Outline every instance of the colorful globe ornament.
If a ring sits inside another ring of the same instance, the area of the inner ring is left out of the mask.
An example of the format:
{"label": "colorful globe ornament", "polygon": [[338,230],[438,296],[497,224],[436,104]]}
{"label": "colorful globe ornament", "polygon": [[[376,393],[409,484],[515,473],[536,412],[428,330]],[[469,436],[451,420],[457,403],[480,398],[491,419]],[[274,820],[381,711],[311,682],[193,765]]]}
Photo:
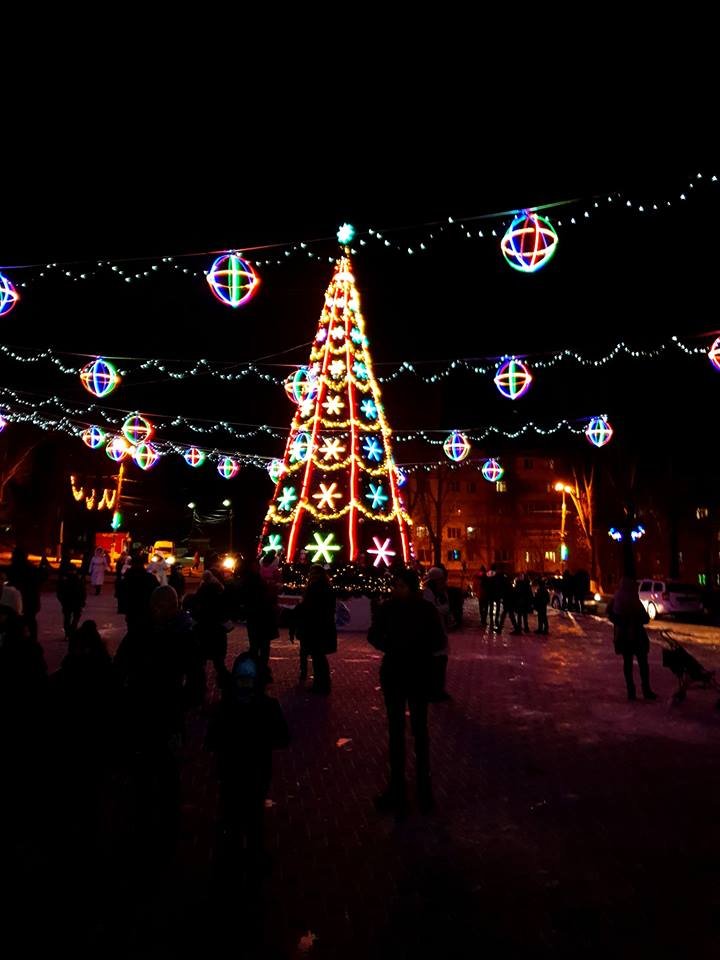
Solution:
{"label": "colorful globe ornament", "polygon": [[0,316],[7,314],[14,308],[19,299],[19,295],[15,287],[9,279],[0,273]]}
{"label": "colorful globe ornament", "polygon": [[80,379],[86,390],[98,398],[104,397],[111,393],[119,383],[121,378],[113,365],[100,357],[84,366],[80,372]]}
{"label": "colorful globe ornament", "polygon": [[207,275],[207,280],[214,295],[221,302],[234,308],[238,307],[248,302],[256,293],[260,283],[260,279],[251,265],[236,254],[227,254],[219,257],[214,261]]}
{"label": "colorful globe ornament", "polygon": [[471,445],[467,437],[462,433],[456,431],[447,437],[443,445],[443,449],[447,457],[454,462],[460,462],[466,459],[469,454],[471,449]]}
{"label": "colorful globe ornament", "polygon": [[84,443],[91,449],[96,449],[103,445],[106,439],[106,434],[99,426],[93,425],[82,432],[81,437]]}
{"label": "colorful globe ornament", "polygon": [[140,415],[134,415],[127,418],[122,427],[122,433],[131,445],[135,446],[143,444],[151,438],[154,432],[154,427],[148,420]]}
{"label": "colorful globe ornament", "polygon": [[520,398],[526,393],[530,386],[533,378],[527,365],[514,357],[506,360],[498,367],[494,381],[498,389],[503,396],[513,400]]}
{"label": "colorful globe ornament", "polygon": [[108,457],[117,462],[122,461],[131,451],[130,445],[127,442],[124,437],[118,436],[114,436],[108,440],[105,450]]}
{"label": "colorful globe ornament", "polygon": [[505,471],[504,470],[497,460],[491,458],[484,463],[481,471],[484,478],[491,483],[497,483],[503,476]]}
{"label": "colorful globe ornament", "polygon": [[614,432],[606,417],[593,417],[588,424],[585,433],[586,437],[590,443],[597,447],[601,447],[610,442]]}
{"label": "colorful globe ornament", "polygon": [[287,378],[284,383],[285,391],[290,400],[298,404],[306,400],[314,399],[318,391],[318,385],[316,376],[306,367],[301,367]]}
{"label": "colorful globe ornament", "polygon": [[3,417],[0,414],[0,433],[2,433],[6,427],[7,425],[7,420]]}
{"label": "colorful globe ornament", "polygon": [[512,268],[524,273],[533,273],[547,264],[555,254],[559,237],[548,219],[526,210],[515,217],[501,241],[501,251],[506,261]]}
{"label": "colorful globe ornament", "polygon": [[160,457],[160,455],[154,446],[150,443],[142,442],[135,449],[133,457],[137,466],[146,471],[150,469],[156,464]]}
{"label": "colorful globe ornament", "polygon": [[218,472],[222,478],[228,480],[234,478],[240,470],[239,464],[232,457],[223,457],[218,463],[217,468]]}
{"label": "colorful globe ornament", "polygon": [[712,345],[708,353],[708,357],[711,363],[716,370],[720,371],[720,338],[717,338]]}
{"label": "colorful globe ornament", "polygon": [[183,455],[187,464],[194,468],[202,466],[206,458],[205,452],[198,448],[193,446],[193,447],[187,449]]}
{"label": "colorful globe ornament", "polygon": [[273,459],[269,464],[267,469],[270,477],[274,483],[277,483],[280,478],[288,471],[282,460],[277,459]]}

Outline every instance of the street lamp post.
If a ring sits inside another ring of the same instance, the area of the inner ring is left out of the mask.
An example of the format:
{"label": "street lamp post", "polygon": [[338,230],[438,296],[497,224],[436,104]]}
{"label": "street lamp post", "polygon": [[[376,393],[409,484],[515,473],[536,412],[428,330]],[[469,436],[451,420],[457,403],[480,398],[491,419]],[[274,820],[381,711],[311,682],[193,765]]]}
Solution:
{"label": "street lamp post", "polygon": [[228,519],[228,537],[229,543],[228,552],[232,554],[233,546],[233,520],[232,501],[226,498],[223,502],[223,506],[227,509]]}
{"label": "street lamp post", "polygon": [[555,484],[555,490],[562,493],[561,521],[560,546],[560,558],[565,570],[567,568],[568,550],[566,542],[566,519],[567,515],[566,494],[573,495],[572,486],[559,482]]}

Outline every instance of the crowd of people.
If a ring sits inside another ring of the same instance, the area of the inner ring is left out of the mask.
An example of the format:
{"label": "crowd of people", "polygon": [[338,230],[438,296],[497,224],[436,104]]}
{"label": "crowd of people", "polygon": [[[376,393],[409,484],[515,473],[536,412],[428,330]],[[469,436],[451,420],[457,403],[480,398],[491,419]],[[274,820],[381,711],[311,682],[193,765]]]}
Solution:
{"label": "crowd of people", "polygon": [[[0,735],[13,789],[3,791],[0,823],[17,823],[36,810],[44,773],[50,772],[68,837],[85,839],[85,851],[92,851],[99,822],[102,789],[110,774],[125,784],[139,843],[169,852],[177,833],[180,804],[180,761],[190,711],[209,710],[206,747],[215,757],[220,793],[217,860],[226,867],[243,859],[256,866],[263,861],[262,818],[271,775],[273,750],[287,746],[290,735],[279,701],[269,696],[271,642],[279,636],[278,596],[283,581],[280,561],[272,554],[244,561],[237,573],[224,570],[218,557],[208,555],[198,590],[187,594],[180,570],[172,567],[164,578],[151,571],[141,554],[121,558],[116,569],[115,596],[127,629],[114,657],[110,656],[93,619],[80,622],[86,601],[85,575],[65,555],[59,566],[56,593],[62,608],[67,652],[58,671],[49,677],[36,633],[42,573],[17,549],[3,581],[0,609]],[[450,632],[460,624],[453,612],[445,568],[433,567],[420,579],[417,571],[398,564],[394,567],[391,596],[375,605],[367,641],[383,655],[379,678],[387,712],[390,775],[387,787],[376,799],[377,810],[403,816],[408,807],[405,779],[405,717],[409,714],[415,749],[418,808],[427,813],[434,809],[429,750],[428,705],[452,699],[446,687]],[[312,660],[312,693],[327,698],[332,690],[328,656],[337,651],[336,596],[326,568],[311,564],[302,596],[290,614],[289,637],[299,642],[299,682],[305,683]],[[549,591],[545,581],[520,574],[513,580],[499,570],[483,568],[474,582],[483,630],[500,634],[507,619],[514,634],[528,633],[531,612],[537,615],[536,633],[547,634]],[[654,699],[648,676],[646,619],[634,581],[625,579],[608,613],[615,626],[616,651],[623,656],[628,696],[634,700],[633,657],[638,660],[644,697]],[[248,649],[227,666],[228,634],[239,620],[247,625]],[[220,694],[219,701],[209,705],[206,669],[212,664]],[[101,553],[92,571],[108,572]]]}

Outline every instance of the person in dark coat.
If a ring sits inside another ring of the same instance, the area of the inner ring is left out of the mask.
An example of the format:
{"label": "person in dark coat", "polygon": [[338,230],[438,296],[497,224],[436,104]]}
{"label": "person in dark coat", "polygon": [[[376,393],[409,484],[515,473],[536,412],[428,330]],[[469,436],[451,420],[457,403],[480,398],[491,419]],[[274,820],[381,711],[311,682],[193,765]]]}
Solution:
{"label": "person in dark coat", "polygon": [[28,560],[27,551],[17,545],[13,551],[10,565],[7,574],[9,584],[20,591],[23,602],[23,618],[28,630],[31,640],[36,641],[38,636],[37,616],[41,608],[40,594],[43,577],[40,571]]}
{"label": "person in dark coat", "polygon": [[201,703],[204,691],[204,675],[203,666],[189,617],[179,610],[176,594],[170,586],[156,588],[150,600],[148,620],[136,619],[118,648],[113,665],[119,687],[123,717],[123,736],[130,777],[137,800],[136,814],[141,842],[160,843],[162,852],[169,853],[174,843],[179,811],[179,756],[185,733],[185,715],[189,709]]}
{"label": "person in dark coat", "polygon": [[486,568],[483,564],[473,582],[473,589],[478,601],[480,623],[483,630],[487,629],[488,621],[488,613],[491,597],[491,591]]}
{"label": "person in dark coat", "polygon": [[505,619],[509,616],[513,634],[521,634],[515,614],[515,598],[512,584],[509,577],[503,573],[498,573],[496,576],[496,582],[495,586],[497,599],[496,608],[498,612],[495,624],[495,629],[497,633],[501,633],[504,625]]}
{"label": "person in dark coat", "polygon": [[534,607],[537,613],[538,623],[538,627],[534,633],[548,635],[548,621],[547,610],[550,599],[550,595],[545,582],[542,578],[534,581],[534,590],[533,601]]}
{"label": "person in dark coat", "polygon": [[300,642],[301,664],[301,681],[304,677],[302,672],[303,658],[311,657],[313,664],[313,692],[322,695],[330,694],[331,687],[330,673],[327,655],[337,651],[336,606],[335,594],[326,572],[322,566],[316,564],[311,567],[305,592],[302,600],[293,611],[291,637],[296,635]]}
{"label": "person in dark coat", "polygon": [[171,569],[168,578],[168,585],[174,589],[181,604],[185,593],[185,579],[178,564],[176,563],[171,566]]}
{"label": "person in dark coat", "polygon": [[391,598],[377,607],[368,635],[369,643],[384,654],[380,670],[380,680],[387,711],[389,738],[390,783],[386,791],[376,798],[376,807],[382,812],[394,811],[402,816],[407,808],[405,777],[405,710],[409,708],[411,729],[414,736],[418,801],[422,811],[430,812],[434,806],[430,779],[429,740],[427,721],[428,701],[433,679],[433,659],[435,654],[444,648],[446,641],[445,633],[436,607],[422,596],[418,577],[414,570],[405,570],[395,576]]}
{"label": "person in dark coat", "polygon": [[212,660],[218,679],[222,679],[227,672],[225,661],[227,653],[227,633],[225,622],[227,618],[225,590],[224,586],[210,570],[203,572],[201,584],[195,594],[188,598],[187,606],[195,624],[195,631],[203,661]]}
{"label": "person in dark coat", "polygon": [[623,668],[629,700],[636,700],[636,691],[633,676],[633,658],[637,659],[644,698],[650,700],[658,699],[650,686],[648,661],[649,641],[645,627],[649,620],[648,614],[640,600],[636,581],[629,577],[623,577],[617,591],[608,604],[607,615],[614,626],[614,644],[615,652],[623,657]]}
{"label": "person in dark coat", "polygon": [[143,555],[135,554],[131,559],[130,566],[123,577],[120,585],[118,606],[120,612],[125,614],[128,630],[144,624],[148,625],[150,618],[150,598],[159,585],[157,579],[146,570]]}
{"label": "person in dark coat", "polygon": [[257,861],[263,852],[263,825],[265,801],[271,781],[273,750],[288,747],[290,737],[286,721],[278,700],[265,694],[268,671],[247,652],[236,659],[230,676],[224,680],[222,699],[210,719],[205,747],[215,754],[217,773],[220,785],[220,834],[218,838],[218,859],[232,869],[238,855],[245,850],[252,866],[258,866]]}
{"label": "person in dark coat", "polygon": [[69,554],[64,554],[59,568],[56,593],[62,609],[65,638],[69,639],[72,633],[77,629],[82,611],[86,602],[86,590],[84,578],[78,569],[71,562]]}
{"label": "person in dark coat", "polygon": [[533,606],[533,597],[531,587],[526,575],[522,573],[516,577],[514,588],[514,603],[516,618],[516,629],[518,633],[522,630],[527,633],[529,632],[529,625],[528,618]]}
{"label": "person in dark coat", "polygon": [[562,609],[571,611],[575,609],[575,590],[576,586],[574,576],[567,570],[565,570],[562,579],[562,592],[563,596],[562,605]]}
{"label": "person in dark coat", "polygon": [[240,578],[240,593],[245,614],[250,654],[266,667],[269,661],[271,641],[279,636],[277,592],[273,585],[261,577],[258,560],[251,558],[244,562]]}

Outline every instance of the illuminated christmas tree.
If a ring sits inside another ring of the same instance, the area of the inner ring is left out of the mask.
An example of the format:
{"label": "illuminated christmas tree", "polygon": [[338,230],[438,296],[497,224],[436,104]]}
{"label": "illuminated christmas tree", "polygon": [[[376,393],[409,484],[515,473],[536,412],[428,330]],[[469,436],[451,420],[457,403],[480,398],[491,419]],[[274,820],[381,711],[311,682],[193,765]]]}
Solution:
{"label": "illuminated christmas tree", "polygon": [[285,388],[297,404],[283,460],[274,462],[270,475],[277,481],[263,529],[260,552],[283,551],[288,562],[296,562],[303,550],[311,562],[328,563],[358,562],[383,570],[398,557],[407,562],[410,558],[409,523],[399,488],[404,479],[393,459],[390,427],[387,421],[373,367],[348,250],[337,262],[325,299],[308,366],[291,377]]}

